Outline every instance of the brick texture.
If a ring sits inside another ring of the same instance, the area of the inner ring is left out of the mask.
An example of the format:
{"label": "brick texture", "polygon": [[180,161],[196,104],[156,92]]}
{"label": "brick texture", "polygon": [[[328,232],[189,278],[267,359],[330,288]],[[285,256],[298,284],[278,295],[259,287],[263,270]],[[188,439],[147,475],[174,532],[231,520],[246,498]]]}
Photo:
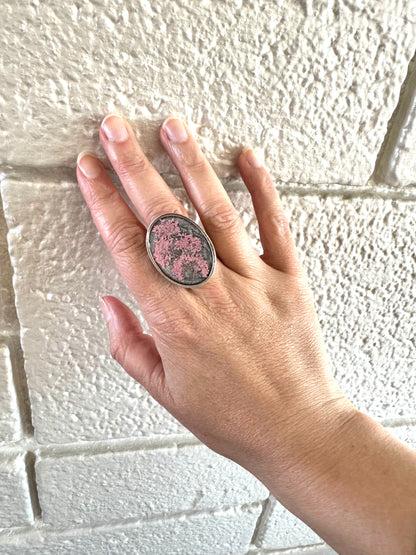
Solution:
{"label": "brick texture", "polygon": [[0,343],[0,443],[17,441],[22,436],[20,416],[18,410],[16,394],[14,387],[12,372],[12,367],[9,349],[7,345]]}
{"label": "brick texture", "polygon": [[23,455],[11,460],[0,460],[0,528],[7,528],[18,527],[33,524],[33,512],[31,506]]}
{"label": "brick texture", "polygon": [[199,511],[240,505],[268,498],[268,492],[262,484],[244,469],[235,463],[218,455],[203,445],[132,452],[107,453],[93,456],[75,456],[41,459],[36,466],[36,470],[43,521],[54,526],[101,523],[136,518],[144,518],[188,511]]}
{"label": "brick texture", "polygon": [[140,555],[181,555],[185,553],[191,555],[207,554],[212,555],[242,555],[247,552],[261,506],[242,509],[237,508],[212,514],[202,514],[130,525],[108,530],[86,529],[64,534],[43,532],[34,539],[27,540],[9,538],[0,545],[0,555],[53,555],[60,554],[79,555],[90,554],[99,555],[140,553]]}
{"label": "brick texture", "polygon": [[282,3],[271,0],[199,3],[198,7],[179,1],[115,0],[100,2],[86,1],[79,5],[53,0],[29,4],[15,1],[6,3],[2,12],[1,63],[3,68],[3,99],[8,99],[0,124],[3,146],[0,150],[0,161],[17,165],[74,165],[77,154],[82,149],[98,149],[97,133],[99,120],[109,111],[119,111],[131,119],[140,133],[147,152],[160,171],[170,171],[172,167],[157,140],[157,126],[171,113],[182,113],[192,122],[217,171],[223,176],[233,172],[235,157],[242,144],[249,142],[264,147],[267,160],[275,178],[302,183],[331,183],[364,184],[370,176],[390,118],[399,97],[400,87],[416,45],[415,0],[369,0],[330,2],[300,0]]}

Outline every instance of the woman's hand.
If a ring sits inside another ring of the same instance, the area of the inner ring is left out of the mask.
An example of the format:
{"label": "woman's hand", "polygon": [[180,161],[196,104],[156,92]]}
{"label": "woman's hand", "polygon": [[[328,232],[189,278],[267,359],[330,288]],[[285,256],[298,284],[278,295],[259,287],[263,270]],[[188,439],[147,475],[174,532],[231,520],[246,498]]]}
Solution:
{"label": "woman's hand", "polygon": [[416,549],[416,454],[395,439],[379,424],[353,407],[332,378],[311,294],[278,195],[266,170],[257,162],[251,149],[240,154],[238,161],[240,173],[251,195],[259,226],[263,255],[258,256],[230,199],[187,128],[176,119],[170,117],[160,129],[160,139],[179,172],[187,193],[214,245],[219,259],[212,277],[198,289],[183,288],[165,279],[153,266],[145,246],[146,227],[157,217],[168,212],[188,214],[144,155],[128,122],[111,114],[101,124],[100,141],[140,217],[140,222],[124,201],[102,165],[93,155],[79,155],[77,179],[95,222],[148,323],[152,335],[144,334],[137,317],[115,297],[103,297],[102,306],[107,322],[112,355],[149,393],[210,448],[242,465],[260,479],[280,501],[343,555],[411,555]]}
{"label": "woman's hand", "polygon": [[215,247],[218,258],[214,273],[207,283],[196,289],[184,288],[165,279],[153,266],[145,246],[146,228],[155,218],[165,213],[188,213],[144,155],[129,124],[120,117],[110,115],[102,122],[100,140],[141,220],[137,218],[122,198],[100,161],[90,154],[79,155],[77,174],[79,184],[94,220],[123,277],[136,299],[152,333],[145,335],[137,317],[115,297],[104,297],[101,305],[107,321],[112,355],[132,377],[141,383],[151,395],[209,447],[244,466],[276,493],[276,475],[281,488],[280,499],[291,501],[290,492],[299,480],[312,481],[326,471],[327,458],[321,455],[331,449],[338,432],[356,411],[341,392],[328,371],[328,363],[312,299],[279,198],[268,173],[256,160],[252,150],[241,153],[238,163],[242,177],[250,192],[258,220],[263,253],[260,257],[254,249],[239,216],[222,185],[189,132],[177,119],[169,118],[160,130],[161,141],[179,172],[189,197]]}
{"label": "woman's hand", "polygon": [[127,284],[138,302],[152,335],[144,334],[137,317],[115,297],[104,297],[102,304],[109,330],[111,354],[129,374],[143,385],[151,395],[209,447],[259,474],[258,466],[271,451],[279,450],[282,467],[297,464],[297,459],[311,456],[354,411],[330,375],[321,333],[307,281],[302,269],[282,206],[269,174],[257,161],[252,150],[241,152],[238,163],[242,177],[250,192],[258,220],[263,252],[260,257],[254,249],[237,212],[220,182],[185,125],[175,118],[167,119],[160,131],[161,141],[179,172],[186,189],[217,252],[218,260],[213,277],[198,289],[186,289],[170,282],[156,271],[147,254],[145,243],[146,228],[155,217],[168,212],[188,214],[144,155],[129,124],[120,117],[109,115],[103,122],[100,132],[102,145],[143,223],[139,221],[121,197],[101,163],[91,155],[80,156],[77,176],[82,191],[97,226]]}

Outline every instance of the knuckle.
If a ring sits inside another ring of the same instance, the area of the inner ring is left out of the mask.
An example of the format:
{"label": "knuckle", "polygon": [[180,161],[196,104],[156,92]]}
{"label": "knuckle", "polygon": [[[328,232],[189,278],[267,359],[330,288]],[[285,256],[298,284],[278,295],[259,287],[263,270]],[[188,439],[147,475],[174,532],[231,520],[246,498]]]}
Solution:
{"label": "knuckle", "polygon": [[284,212],[278,210],[272,212],[266,219],[266,221],[269,221],[272,226],[278,231],[279,235],[287,236],[290,232],[289,223],[288,219]]}
{"label": "knuckle", "polygon": [[179,204],[175,204],[176,200],[175,198],[161,199],[157,197],[156,198],[149,200],[143,214],[145,221],[150,223],[156,218],[163,214],[172,213],[186,215],[185,210]]}
{"label": "knuckle", "polygon": [[202,207],[202,211],[213,227],[220,231],[235,231],[240,230],[242,223],[239,215],[236,209],[232,205],[222,201],[215,201],[213,202],[205,203]]}
{"label": "knuckle", "polygon": [[205,158],[198,153],[194,153],[184,157],[184,163],[187,169],[191,170],[193,174],[194,173],[204,173],[207,168],[207,163]]}
{"label": "knuckle", "polygon": [[118,167],[117,172],[121,179],[124,176],[138,175],[148,170],[150,166],[150,163],[144,155],[133,154],[135,155],[127,155],[118,161]]}
{"label": "knuckle", "polygon": [[190,307],[178,306],[172,306],[172,303],[166,302],[162,303],[158,302],[150,309],[149,322],[157,335],[159,335],[162,341],[166,341],[174,340],[175,342],[186,343],[191,342],[195,337],[195,330],[199,328],[196,319],[195,312]]}
{"label": "knuckle", "polygon": [[121,222],[113,228],[109,233],[108,240],[110,250],[114,256],[118,256],[129,255],[134,252],[135,253],[139,252],[144,247],[145,241],[143,230],[139,227],[138,223],[125,222]]}
{"label": "knuckle", "polygon": [[184,147],[180,146],[179,148],[175,149],[175,153],[178,158],[180,163],[186,170],[190,170],[190,173],[201,173],[206,171],[208,167],[208,164],[206,159],[198,145],[192,141]]}
{"label": "knuckle", "polygon": [[94,189],[90,189],[88,202],[89,208],[91,212],[98,215],[102,213],[105,205],[110,204],[115,200],[116,200],[119,194],[116,188],[112,188],[111,190],[106,190],[104,193],[102,189]]}
{"label": "knuckle", "polygon": [[267,192],[275,192],[275,186],[273,181],[269,173],[265,172],[262,172],[259,180],[260,182],[260,186]]}

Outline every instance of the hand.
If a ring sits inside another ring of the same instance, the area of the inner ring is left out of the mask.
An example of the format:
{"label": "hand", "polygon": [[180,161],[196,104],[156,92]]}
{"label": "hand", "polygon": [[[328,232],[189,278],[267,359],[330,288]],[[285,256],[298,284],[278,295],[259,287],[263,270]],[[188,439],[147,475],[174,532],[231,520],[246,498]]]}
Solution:
{"label": "hand", "polygon": [[[142,384],[156,400],[213,450],[236,461],[255,473],[260,474],[259,463],[273,450],[279,449],[282,465],[293,465],[329,436],[329,432],[353,412],[353,407],[345,398],[329,373],[325,350],[310,291],[277,193],[268,172],[256,161],[253,151],[242,152],[238,160],[239,170],[250,193],[258,220],[263,252],[260,257],[254,249],[239,216],[222,185],[186,126],[181,127],[178,119],[170,118],[160,129],[160,139],[180,174],[188,194],[219,256],[212,279],[198,289],[185,289],[166,280],[152,265],[145,247],[146,225],[165,212],[188,213],[144,155],[129,124],[118,116],[108,116],[101,126],[100,139],[106,153],[144,224],[139,221],[121,197],[101,163],[91,155],[80,156],[77,174],[80,187],[97,226],[127,284],[138,302],[152,335],[144,334],[137,317],[115,297],[104,297],[102,305],[108,324],[111,354],[131,376]],[[300,450],[293,453],[295,443]]]}
{"label": "hand", "polygon": [[148,392],[210,448],[242,465],[258,477],[287,508],[303,520],[342,555],[408,555],[416,553],[416,454],[391,436],[381,425],[359,411],[345,398],[331,375],[313,300],[278,196],[268,173],[255,159],[252,150],[241,153],[238,160],[239,171],[251,195],[258,222],[264,252],[260,257],[253,247],[235,208],[186,126],[181,128],[179,121],[170,117],[160,130],[161,141],[178,170],[188,195],[216,249],[218,260],[213,276],[198,289],[186,289],[165,279],[150,262],[145,245],[146,225],[167,211],[187,215],[185,209],[145,157],[128,122],[111,115],[101,125],[100,141],[140,217],[140,222],[121,197],[101,163],[93,155],[80,155],[77,173],[79,184],[94,220],[117,265],[149,325],[151,335],[144,334],[137,317],[115,297],[103,297],[102,306],[109,330],[111,354]]}

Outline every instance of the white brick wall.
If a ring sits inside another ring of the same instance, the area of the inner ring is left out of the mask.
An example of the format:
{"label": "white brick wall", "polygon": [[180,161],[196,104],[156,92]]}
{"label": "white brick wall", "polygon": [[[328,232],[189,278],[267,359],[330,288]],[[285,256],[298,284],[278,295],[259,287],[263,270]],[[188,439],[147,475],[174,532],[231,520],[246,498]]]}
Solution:
{"label": "white brick wall", "polygon": [[30,501],[30,497],[26,472],[24,457],[21,455],[13,459],[4,459],[0,461],[0,497],[1,501],[0,510],[0,521],[3,528],[21,527],[33,524],[33,513]]}
{"label": "white brick wall", "polygon": [[8,346],[0,343],[0,431],[0,444],[10,442],[16,441],[22,437],[21,423],[14,383],[10,353]]}
{"label": "white brick wall", "polygon": [[147,518],[192,511],[214,510],[218,507],[237,506],[268,498],[268,493],[265,487],[249,473],[238,465],[218,455],[201,444],[176,448],[115,453],[111,452],[88,456],[82,455],[41,458],[35,467],[44,522],[60,527],[75,524],[92,524],[136,518]]}
{"label": "white brick wall", "polygon": [[138,307],[122,281],[93,224],[76,183],[74,169],[77,152],[86,148],[104,156],[97,139],[99,121],[110,111],[121,111],[133,122],[145,150],[192,215],[198,220],[158,140],[158,125],[171,112],[186,116],[240,213],[256,247],[260,249],[257,226],[248,193],[236,175],[235,158],[245,142],[264,148],[266,163],[278,185],[310,282],[337,381],[358,408],[383,422],[396,437],[416,450],[415,382],[416,214],[415,118],[416,62],[410,62],[416,48],[416,0],[327,1],[273,0],[187,3],[138,0],[12,2],[2,7],[0,125],[0,555],[115,553],[222,555],[274,553],[324,555],[335,553],[318,536],[271,497],[263,486],[242,468],[205,448],[109,357],[105,325],[97,303],[100,295],[115,294],[137,311]]}

